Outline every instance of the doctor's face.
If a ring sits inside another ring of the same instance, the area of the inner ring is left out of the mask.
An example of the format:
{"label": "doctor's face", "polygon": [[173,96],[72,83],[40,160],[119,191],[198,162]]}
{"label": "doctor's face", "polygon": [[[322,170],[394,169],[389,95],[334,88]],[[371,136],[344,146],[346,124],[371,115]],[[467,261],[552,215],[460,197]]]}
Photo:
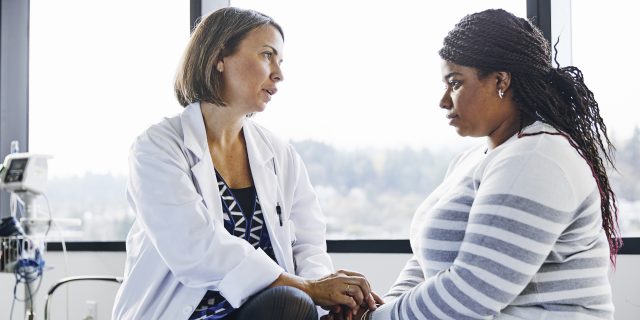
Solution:
{"label": "doctor's face", "polygon": [[264,25],[249,32],[239,44],[235,53],[225,57],[217,63],[216,67],[222,74],[222,97],[229,107],[236,108],[246,114],[263,111],[270,100],[277,91],[277,84],[284,79],[280,68],[283,58],[283,38],[276,28],[270,25]]}

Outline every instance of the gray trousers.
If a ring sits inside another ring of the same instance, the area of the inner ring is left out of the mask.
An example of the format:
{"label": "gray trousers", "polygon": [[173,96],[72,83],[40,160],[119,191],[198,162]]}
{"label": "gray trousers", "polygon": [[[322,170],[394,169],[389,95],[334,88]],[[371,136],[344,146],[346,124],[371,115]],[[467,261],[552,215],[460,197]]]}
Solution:
{"label": "gray trousers", "polygon": [[258,293],[252,297],[233,314],[228,318],[231,320],[295,320],[317,320],[318,318],[316,307],[312,300],[307,294],[300,290],[292,287],[284,286],[280,286],[266,289]]}

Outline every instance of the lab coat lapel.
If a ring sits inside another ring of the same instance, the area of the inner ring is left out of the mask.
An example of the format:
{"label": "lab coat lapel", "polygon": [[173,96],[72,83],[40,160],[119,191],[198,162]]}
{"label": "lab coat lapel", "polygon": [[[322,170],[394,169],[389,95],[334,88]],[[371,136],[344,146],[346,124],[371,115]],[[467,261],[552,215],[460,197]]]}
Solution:
{"label": "lab coat lapel", "polygon": [[279,218],[276,212],[276,201],[283,201],[279,198],[277,177],[274,166],[274,151],[267,139],[251,121],[246,120],[243,126],[243,131],[245,138],[251,171],[263,214],[269,233],[271,242],[279,264],[289,272],[294,272],[294,267],[291,259],[284,256],[284,251],[282,248],[282,227],[279,222]]}
{"label": "lab coat lapel", "polygon": [[198,187],[200,193],[204,200],[209,215],[220,222],[223,220],[222,207],[213,164],[210,155],[207,142],[205,126],[200,107],[200,102],[195,102],[186,107],[181,116],[181,122],[183,130],[185,147],[192,153],[193,157],[189,162],[194,181]]}

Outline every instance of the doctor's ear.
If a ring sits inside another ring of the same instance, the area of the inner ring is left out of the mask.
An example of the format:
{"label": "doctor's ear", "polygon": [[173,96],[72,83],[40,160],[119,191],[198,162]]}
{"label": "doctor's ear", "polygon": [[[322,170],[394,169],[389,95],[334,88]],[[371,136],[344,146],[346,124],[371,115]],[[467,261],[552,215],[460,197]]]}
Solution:
{"label": "doctor's ear", "polygon": [[224,62],[221,60],[217,62],[216,67],[217,71],[221,73],[223,72],[224,68]]}

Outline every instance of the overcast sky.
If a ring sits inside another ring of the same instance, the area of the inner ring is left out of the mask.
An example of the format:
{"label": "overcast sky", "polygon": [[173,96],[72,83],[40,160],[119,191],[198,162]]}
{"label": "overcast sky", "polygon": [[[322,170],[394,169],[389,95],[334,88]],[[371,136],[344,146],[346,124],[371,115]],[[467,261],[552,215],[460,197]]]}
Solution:
{"label": "overcast sky", "polygon": [[[284,82],[265,112],[254,118],[283,137],[297,140],[312,139],[325,142],[343,149],[370,148],[427,147],[434,150],[442,148],[456,149],[481,141],[459,138],[437,106],[443,87],[440,77],[440,62],[437,52],[447,31],[465,14],[491,7],[499,7],[525,17],[526,1],[458,1],[451,7],[450,2],[402,1],[311,1],[256,0],[252,1],[232,1],[232,5],[256,9],[274,17],[283,27],[285,33]],[[74,0],[47,1],[31,0],[30,28],[30,152],[53,154],[49,170],[52,176],[80,175],[86,172],[126,174],[128,148],[139,133],[151,124],[182,110],[173,96],[172,86],[176,68],[189,35],[189,1],[116,0],[105,2]],[[619,139],[626,139],[639,122],[637,115],[631,80],[626,80],[639,66],[627,63],[637,56],[628,39],[634,12],[638,12],[638,4],[625,2],[625,6],[637,6],[623,10],[609,3],[605,8],[596,8],[597,2],[574,1],[573,34],[573,62],[584,71],[587,83],[595,93],[606,121]],[[592,22],[597,11],[599,23]]]}

